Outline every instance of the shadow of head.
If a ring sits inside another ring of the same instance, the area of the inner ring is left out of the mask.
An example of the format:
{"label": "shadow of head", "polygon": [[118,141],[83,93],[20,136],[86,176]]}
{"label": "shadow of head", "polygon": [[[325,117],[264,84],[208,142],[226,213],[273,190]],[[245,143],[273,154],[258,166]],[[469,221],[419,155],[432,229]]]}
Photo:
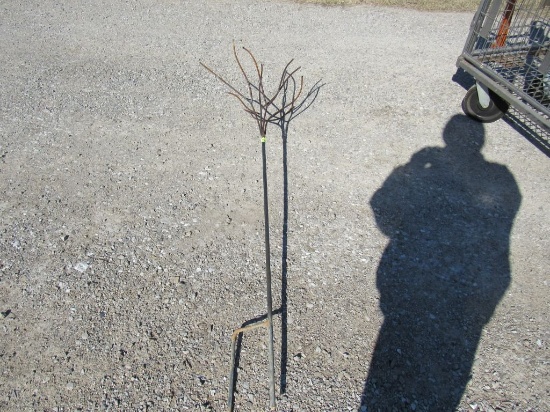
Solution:
{"label": "shadow of head", "polygon": [[446,145],[446,149],[453,152],[459,152],[462,154],[476,154],[480,152],[485,142],[485,133],[483,124],[471,119],[464,115],[456,114],[458,115],[453,116],[446,125],[443,132],[443,139]]}

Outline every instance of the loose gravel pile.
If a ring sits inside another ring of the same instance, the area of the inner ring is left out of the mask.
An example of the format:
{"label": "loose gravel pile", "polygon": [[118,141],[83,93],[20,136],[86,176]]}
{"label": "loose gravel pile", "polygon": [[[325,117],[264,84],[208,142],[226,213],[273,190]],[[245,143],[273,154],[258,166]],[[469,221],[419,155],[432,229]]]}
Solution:
{"label": "loose gravel pile", "polygon": [[[287,147],[287,226],[284,230],[283,148],[279,129],[268,128],[268,157],[275,309],[275,335],[278,411],[549,411],[550,271],[548,156],[503,121],[482,126],[459,115],[464,89],[451,80],[473,15],[423,12],[363,6],[345,8],[246,0],[187,1],[161,0],[63,2],[45,0],[0,3],[0,380],[0,411],[140,411],[225,410],[230,366],[230,334],[244,323],[265,315],[261,149],[256,126],[220,83],[198,64],[203,61],[234,82],[240,79],[231,51],[232,43],[249,47],[265,65],[268,81],[276,80],[285,64],[294,57],[308,87],[321,78],[326,83],[314,105],[291,123]],[[235,401],[236,411],[268,410],[266,330],[247,331],[241,342]]]}

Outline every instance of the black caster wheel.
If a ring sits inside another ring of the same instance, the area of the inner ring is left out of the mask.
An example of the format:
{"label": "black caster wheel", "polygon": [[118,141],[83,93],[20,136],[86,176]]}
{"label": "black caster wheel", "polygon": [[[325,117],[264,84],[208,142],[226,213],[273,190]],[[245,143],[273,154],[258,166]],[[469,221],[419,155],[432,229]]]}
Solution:
{"label": "black caster wheel", "polygon": [[509,107],[509,104],[493,92],[489,90],[490,102],[487,108],[482,107],[479,102],[477,87],[474,84],[467,92],[462,102],[462,108],[465,114],[478,121],[485,123],[493,122],[503,117]]}

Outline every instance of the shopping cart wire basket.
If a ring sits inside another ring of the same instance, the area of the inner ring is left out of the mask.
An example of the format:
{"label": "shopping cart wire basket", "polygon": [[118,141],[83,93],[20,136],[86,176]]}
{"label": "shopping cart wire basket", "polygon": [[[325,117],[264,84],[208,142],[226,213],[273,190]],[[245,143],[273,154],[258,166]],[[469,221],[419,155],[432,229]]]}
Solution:
{"label": "shopping cart wire basket", "polygon": [[501,118],[511,109],[510,118],[520,118],[547,141],[550,134],[550,26],[550,0],[483,0],[474,16],[464,49],[457,61],[457,66],[473,76],[476,82],[468,91],[462,102],[462,108],[466,114],[482,122],[492,122]]}

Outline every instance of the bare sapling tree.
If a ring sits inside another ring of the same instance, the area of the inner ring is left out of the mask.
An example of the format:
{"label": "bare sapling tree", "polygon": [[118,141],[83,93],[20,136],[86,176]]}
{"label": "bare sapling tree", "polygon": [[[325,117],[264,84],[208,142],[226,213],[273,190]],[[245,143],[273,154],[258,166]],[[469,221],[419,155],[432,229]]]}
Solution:
{"label": "bare sapling tree", "polygon": [[[289,199],[288,170],[288,154],[287,147],[288,133],[290,122],[305,111],[313,104],[317,97],[321,88],[325,85],[319,80],[311,87],[307,93],[302,93],[303,87],[303,76],[298,83],[294,75],[290,75],[285,83],[283,92],[280,95],[280,102],[274,102],[275,110],[279,110],[279,105],[284,108],[279,117],[272,122],[281,129],[282,141],[283,193],[283,219],[282,242],[281,271],[281,305],[280,309],[281,321],[281,342],[280,365],[280,393],[286,393],[286,383],[288,352],[287,340],[288,332],[287,324],[288,314],[287,306],[288,268],[287,264],[288,242]],[[286,71],[290,67],[287,64]]]}
{"label": "bare sapling tree", "polygon": [[285,66],[275,90],[270,95],[266,90],[264,82],[264,65],[259,63],[251,51],[242,47],[252,64],[252,74],[248,73],[239,57],[236,46],[233,44],[233,54],[245,84],[244,91],[240,90],[208,66],[201,62],[202,66],[229,88],[228,93],[239,101],[245,110],[255,121],[258,127],[262,149],[263,193],[264,197],[265,265],[266,276],[267,304],[267,317],[260,322],[254,322],[235,330],[232,336],[231,355],[232,368],[230,376],[228,405],[230,411],[233,410],[235,378],[235,343],[238,337],[245,331],[264,326],[268,328],[268,363],[270,386],[270,407],[275,409],[275,383],[272,294],[272,282],[270,258],[270,245],[268,199],[266,144],[266,138],[267,128],[270,123],[277,125],[281,128],[284,142],[286,138],[289,122],[309,107],[316,98],[321,86],[319,82],[306,94],[305,98],[300,101],[303,90],[303,76],[298,82],[294,76],[300,68],[290,70],[291,61]]}

